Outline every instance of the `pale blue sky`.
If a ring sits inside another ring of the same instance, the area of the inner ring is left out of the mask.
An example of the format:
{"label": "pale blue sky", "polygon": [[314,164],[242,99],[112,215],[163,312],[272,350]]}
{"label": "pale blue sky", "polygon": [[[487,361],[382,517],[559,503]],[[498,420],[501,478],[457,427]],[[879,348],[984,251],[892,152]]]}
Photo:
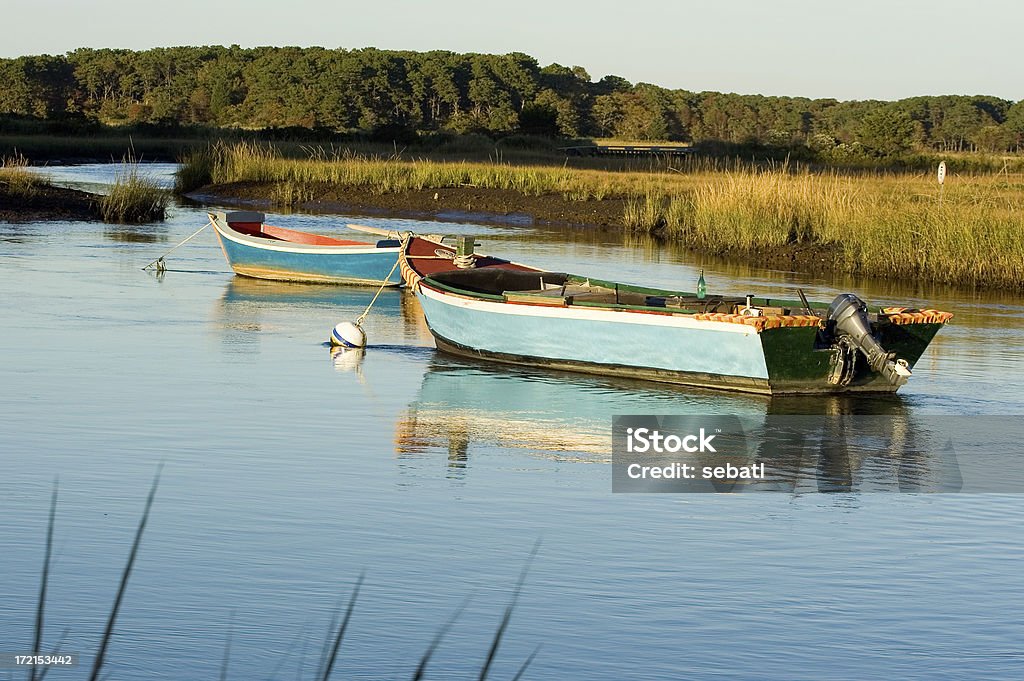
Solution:
{"label": "pale blue sky", "polygon": [[1024,99],[1024,70],[1020,65],[1024,3],[1019,0],[723,0],[715,1],[591,0],[506,0],[499,3],[463,0],[400,1],[296,0],[170,0],[158,3],[138,0],[0,0],[3,29],[0,56],[66,52],[78,47],[145,47],[200,44],[287,45],[504,53],[518,50],[534,56],[543,64],[583,65],[595,80],[609,73],[673,88],[847,99],[895,99],[924,94],[990,94],[1013,100]]}

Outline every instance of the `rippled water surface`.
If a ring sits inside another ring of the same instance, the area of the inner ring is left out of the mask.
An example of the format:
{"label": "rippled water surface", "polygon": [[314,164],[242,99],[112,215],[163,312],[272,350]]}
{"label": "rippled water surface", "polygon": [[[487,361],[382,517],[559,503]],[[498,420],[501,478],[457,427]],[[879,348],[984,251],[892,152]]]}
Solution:
{"label": "rippled water surface", "polygon": [[[493,678],[509,678],[540,645],[526,678],[632,679],[1017,678],[1023,675],[1024,501],[1017,495],[835,494],[612,495],[608,460],[612,414],[701,413],[750,415],[837,410],[906,415],[1024,413],[1024,325],[1019,297],[885,282],[829,281],[706,260],[613,235],[528,227],[429,223],[353,216],[366,224],[478,235],[486,250],[541,266],[690,289],[701,266],[714,291],[790,296],[798,286],[817,299],[854,289],[872,303],[928,304],[955,312],[897,399],[779,401],[535,371],[499,369],[438,356],[414,300],[397,291],[384,291],[365,324],[371,347],[363,355],[333,355],[323,344],[333,324],[358,316],[374,290],[279,284],[235,278],[209,232],[171,254],[164,277],[140,269],[204,223],[201,208],[177,207],[166,223],[136,227],[83,223],[0,224],[0,576],[0,653],[29,650],[51,487],[59,475],[60,493],[45,640],[92,659],[154,471],[163,463],[160,488],[108,655],[111,679],[217,679],[230,638],[229,678],[313,678],[328,626],[362,570],[366,579],[338,660],[336,678],[409,678],[433,636],[462,603],[467,604],[430,662],[434,678],[475,678],[533,543],[541,541],[499,652]],[[108,166],[50,170],[58,180],[99,187],[113,177]],[[338,216],[274,215],[282,226],[330,232]],[[51,680],[85,678],[86,666],[51,672]]]}

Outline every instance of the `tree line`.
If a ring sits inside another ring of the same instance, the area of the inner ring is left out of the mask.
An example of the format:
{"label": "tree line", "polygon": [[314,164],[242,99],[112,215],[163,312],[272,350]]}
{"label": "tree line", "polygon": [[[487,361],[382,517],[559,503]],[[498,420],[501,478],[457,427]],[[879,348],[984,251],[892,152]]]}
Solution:
{"label": "tree line", "polygon": [[502,55],[322,48],[210,46],[158,48],[142,51],[82,48],[60,56],[40,55],[0,60],[0,113],[52,120],[85,120],[110,124],[196,125],[250,129],[295,127],[334,132],[374,132],[393,136],[428,131],[486,134],[495,137],[520,133],[567,138],[594,137],[807,148],[834,161],[861,155],[889,156],[909,151],[1020,151],[1024,138],[1024,101],[1014,102],[990,96],[921,96],[890,102],[745,95],[668,89],[607,74],[595,82],[581,66],[543,65],[522,52]]}

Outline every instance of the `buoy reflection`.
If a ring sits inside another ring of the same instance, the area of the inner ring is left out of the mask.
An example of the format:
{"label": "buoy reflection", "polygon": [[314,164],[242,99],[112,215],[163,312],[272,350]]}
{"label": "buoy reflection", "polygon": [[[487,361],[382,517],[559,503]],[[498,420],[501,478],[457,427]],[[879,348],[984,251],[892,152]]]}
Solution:
{"label": "buoy reflection", "polygon": [[362,364],[366,353],[364,348],[349,348],[342,346],[333,346],[330,350],[331,359],[335,370],[339,372],[346,373],[352,372],[356,374],[360,381],[363,379]]}

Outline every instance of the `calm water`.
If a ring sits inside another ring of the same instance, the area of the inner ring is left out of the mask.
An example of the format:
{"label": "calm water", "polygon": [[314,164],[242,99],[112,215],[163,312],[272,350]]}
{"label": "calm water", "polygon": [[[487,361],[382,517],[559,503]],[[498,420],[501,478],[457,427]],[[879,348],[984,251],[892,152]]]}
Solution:
{"label": "calm water", "polygon": [[[255,282],[231,275],[210,232],[175,252],[162,279],[139,269],[203,224],[202,210],[179,206],[165,224],[131,227],[86,223],[0,224],[0,520],[0,653],[29,650],[51,485],[60,476],[60,498],[45,640],[92,658],[154,470],[163,462],[164,476],[109,654],[111,679],[217,679],[230,635],[230,678],[312,678],[329,621],[363,569],[367,578],[336,668],[336,678],[408,679],[433,635],[468,597],[469,601],[431,663],[434,678],[474,678],[532,545],[542,540],[498,657],[494,678],[509,678],[538,645],[542,646],[526,678],[625,679],[1021,678],[1024,596],[1024,500],[1021,496],[872,494],[612,495],[608,462],[611,415],[630,413],[758,414],[835,409],[907,414],[1024,414],[1024,323],[1017,297],[881,282],[833,282],[730,265],[586,232],[357,218],[364,223],[479,235],[487,250],[553,268],[690,288],[701,266],[713,291],[791,296],[796,285],[822,299],[851,288],[873,303],[926,302],[957,313],[955,323],[942,331],[899,398],[824,404],[814,399],[789,403],[558,374],[492,368],[437,356],[414,301],[399,292],[384,292],[365,325],[371,346],[363,356],[333,356],[323,344],[333,324],[358,316],[374,291]],[[98,185],[111,179],[109,166],[53,170],[61,181]],[[274,216],[284,226],[329,231],[333,217]],[[51,680],[85,678],[87,666],[51,672]]]}

